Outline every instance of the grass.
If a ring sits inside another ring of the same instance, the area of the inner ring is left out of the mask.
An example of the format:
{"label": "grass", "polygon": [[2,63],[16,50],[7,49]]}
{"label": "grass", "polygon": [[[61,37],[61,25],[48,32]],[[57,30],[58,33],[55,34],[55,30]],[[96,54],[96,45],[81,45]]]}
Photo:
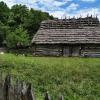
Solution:
{"label": "grass", "polygon": [[6,72],[10,71],[11,75],[12,73],[14,77],[24,81],[31,82],[34,88],[37,98],[37,100],[42,100],[43,96],[43,93],[47,90],[48,90],[52,97],[52,100],[57,100],[55,99],[59,94],[63,94],[65,99],[66,100],[100,100],[100,58],[76,58],[78,57],[73,58],[69,57],[71,58],[58,57],[60,58],[52,57],[28,57],[18,56],[11,54],[3,54],[5,55],[0,55],[0,69]]}

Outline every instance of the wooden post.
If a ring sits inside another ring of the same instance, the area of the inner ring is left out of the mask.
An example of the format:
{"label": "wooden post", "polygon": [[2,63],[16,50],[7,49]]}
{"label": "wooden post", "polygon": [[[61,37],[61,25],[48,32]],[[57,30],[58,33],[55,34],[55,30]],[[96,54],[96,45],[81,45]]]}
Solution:
{"label": "wooden post", "polygon": [[35,100],[34,93],[33,95],[31,83],[30,84],[29,82],[28,87],[26,92],[27,100]]}
{"label": "wooden post", "polygon": [[3,90],[3,92],[4,100],[10,100],[9,95],[11,82],[11,78],[10,75],[7,75],[5,79]]}
{"label": "wooden post", "polygon": [[26,93],[26,84],[23,82],[22,81],[21,88],[22,88],[21,93],[21,100],[27,100]]}
{"label": "wooden post", "polygon": [[21,90],[21,84],[20,84],[18,79],[17,78],[16,84],[14,88],[15,100],[20,100]]}
{"label": "wooden post", "polygon": [[0,75],[0,86],[2,87],[3,84],[1,83],[3,83],[2,72],[1,70]]}
{"label": "wooden post", "polygon": [[[0,73],[0,100],[3,100],[3,85],[2,74],[2,70]],[[1,69],[0,68],[0,70],[1,70]]]}
{"label": "wooden post", "polygon": [[0,73],[0,81],[2,84],[3,79],[2,78],[2,70]]}
{"label": "wooden post", "polygon": [[59,100],[64,100],[64,99],[63,95],[60,95],[58,99]]}
{"label": "wooden post", "polygon": [[50,96],[47,91],[45,94],[45,96],[44,100],[51,100]]}

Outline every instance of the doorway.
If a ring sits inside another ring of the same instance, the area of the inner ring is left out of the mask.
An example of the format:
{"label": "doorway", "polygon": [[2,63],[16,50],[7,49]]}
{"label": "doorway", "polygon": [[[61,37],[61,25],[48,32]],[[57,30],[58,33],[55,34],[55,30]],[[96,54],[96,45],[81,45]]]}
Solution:
{"label": "doorway", "polygon": [[69,56],[70,57],[75,56],[79,56],[80,54],[80,46],[76,46],[72,45],[70,46],[64,46],[63,51],[63,56]]}

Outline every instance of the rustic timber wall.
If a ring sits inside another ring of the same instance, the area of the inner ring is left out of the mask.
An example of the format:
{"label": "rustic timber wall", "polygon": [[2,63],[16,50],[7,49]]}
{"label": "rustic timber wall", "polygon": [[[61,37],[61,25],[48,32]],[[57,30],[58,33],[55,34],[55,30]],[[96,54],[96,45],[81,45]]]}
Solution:
{"label": "rustic timber wall", "polygon": [[88,43],[88,45],[84,44],[85,45],[36,45],[34,48],[34,55],[41,56],[72,56],[76,57],[79,56],[83,56],[88,55],[86,56],[93,57],[91,56],[96,57],[100,57],[100,45],[94,45],[96,44],[92,45],[94,44],[89,45]]}
{"label": "rustic timber wall", "polygon": [[0,48],[0,52],[6,52],[7,51],[6,48]]}
{"label": "rustic timber wall", "polygon": [[62,55],[65,56],[70,56],[69,52],[70,53],[69,51],[69,47],[67,46],[65,46],[63,47],[63,51]]}
{"label": "rustic timber wall", "polygon": [[80,46],[70,45],[68,46],[64,46],[63,49],[63,56],[74,56],[75,57],[80,56]]}
{"label": "rustic timber wall", "polygon": [[18,81],[17,80],[15,84],[12,84],[11,80],[12,80],[10,75],[7,75],[3,81],[2,77],[1,75],[0,84],[0,100],[35,100],[34,95],[32,91],[32,88],[30,83],[27,84],[27,85],[22,82],[22,83]]}
{"label": "rustic timber wall", "polygon": [[73,46],[72,51],[72,56],[76,56],[74,57],[80,56],[80,48],[82,47],[78,46]]}
{"label": "rustic timber wall", "polygon": [[56,45],[36,45],[34,48],[34,52],[33,50],[34,54],[34,55],[43,56],[79,56],[80,54],[80,46],[74,46],[70,45],[72,46],[68,45],[63,46],[65,45],[58,45],[54,44]]}
{"label": "rustic timber wall", "polygon": [[[24,82],[21,82],[17,80],[14,85],[14,83],[12,83],[12,79],[10,75],[6,75],[6,76],[4,79],[2,73],[0,73],[1,74],[0,77],[0,100],[36,100],[36,98],[32,90],[32,87],[30,83],[25,84]],[[42,100],[51,100],[51,98],[49,94],[48,93],[47,91],[44,96],[44,99]],[[64,100],[64,99],[63,95],[59,95],[59,97],[55,100]]]}
{"label": "rustic timber wall", "polygon": [[95,45],[84,45],[82,48],[81,52],[81,56],[96,57],[100,57],[100,44],[96,45],[98,44],[93,44]]}
{"label": "rustic timber wall", "polygon": [[34,50],[34,55],[45,56],[61,56],[62,54],[62,48],[60,46],[52,45],[37,45]]}

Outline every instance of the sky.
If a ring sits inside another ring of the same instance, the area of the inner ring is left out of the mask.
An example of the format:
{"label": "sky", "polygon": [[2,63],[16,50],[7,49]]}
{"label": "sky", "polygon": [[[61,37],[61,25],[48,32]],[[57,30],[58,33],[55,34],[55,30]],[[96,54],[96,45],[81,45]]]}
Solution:
{"label": "sky", "polygon": [[83,17],[87,16],[87,14],[89,15],[93,14],[91,15],[95,16],[97,15],[100,21],[100,0],[0,0],[0,1],[4,1],[10,8],[15,4],[21,4],[25,5],[30,8],[32,8],[46,12],[50,13],[48,14],[55,16],[53,17],[63,18],[68,17],[66,18],[73,17],[78,17],[82,16]]}

